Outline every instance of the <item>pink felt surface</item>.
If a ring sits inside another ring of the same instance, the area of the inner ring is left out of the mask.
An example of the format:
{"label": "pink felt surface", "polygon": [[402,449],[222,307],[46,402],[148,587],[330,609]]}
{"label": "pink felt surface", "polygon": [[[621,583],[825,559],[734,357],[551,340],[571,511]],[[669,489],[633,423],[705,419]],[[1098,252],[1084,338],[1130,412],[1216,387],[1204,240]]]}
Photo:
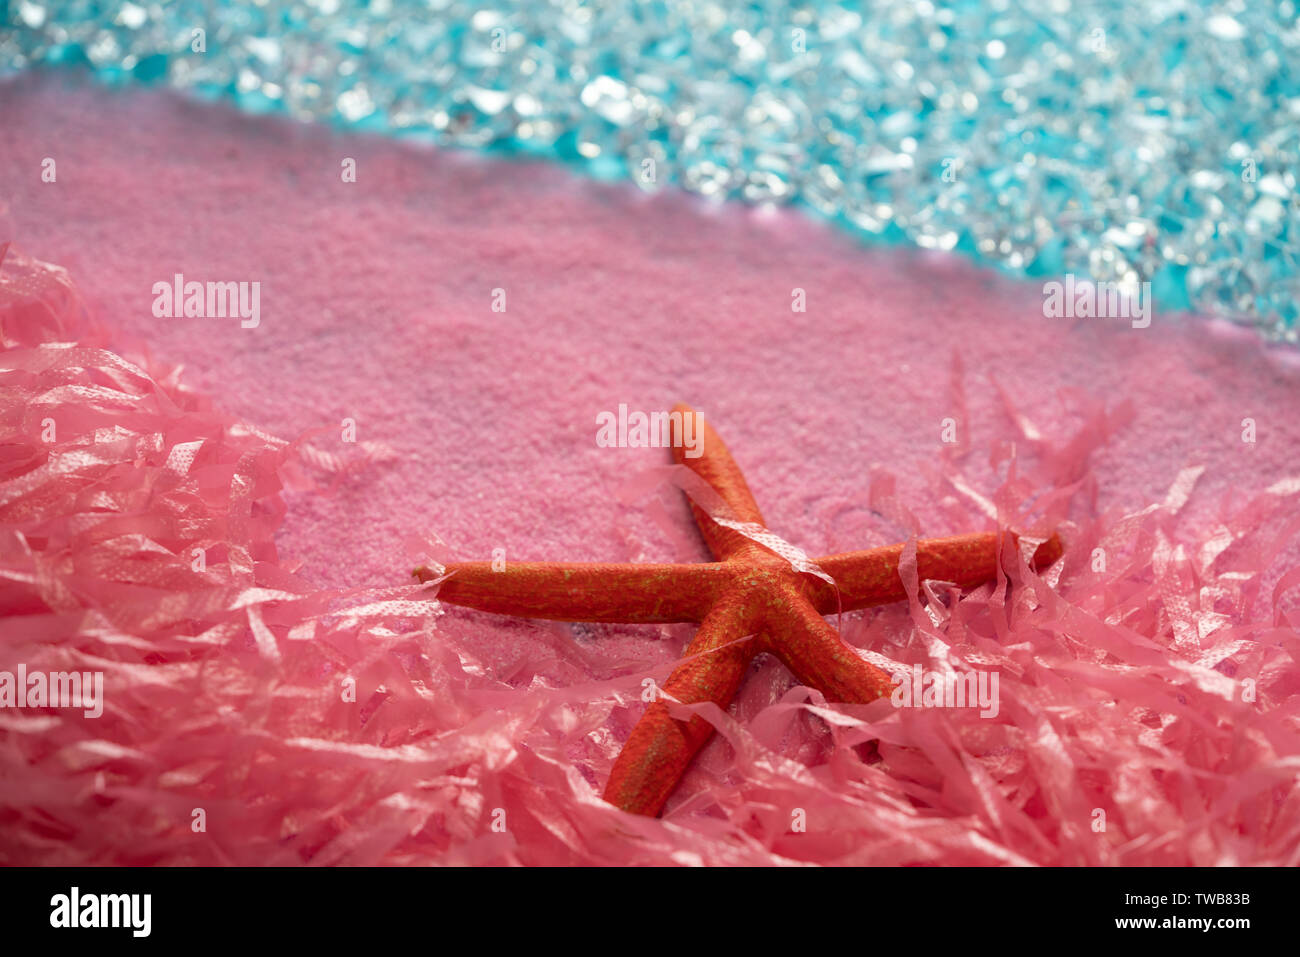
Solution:
{"label": "pink felt surface", "polygon": [[[1295,806],[1272,801],[1267,824],[1246,825],[1297,753],[1278,703],[1296,695],[1294,612],[1274,556],[1289,545],[1250,537],[1294,528],[1295,498],[1275,483],[1300,473],[1300,362],[1232,329],[1160,313],[1145,331],[1115,321],[1043,319],[1040,291],[943,256],[865,248],[793,212],[756,212],[581,181],[560,168],[455,155],[248,117],[155,92],[111,93],[40,78],[0,86],[0,179],[24,251],[68,268],[88,307],[124,351],[183,365],[182,380],[231,415],[288,440],[313,429],[311,471],[337,456],[348,468],[311,485],[287,464],[286,513],[265,531],[303,589],[403,585],[419,541],[440,535],[454,557],[634,561],[704,558],[677,498],[627,498],[638,473],[666,461],[663,451],[598,449],[594,439],[598,411],[692,403],[712,419],[739,459],[771,529],[814,554],[994,526],[974,502],[981,495],[1028,514],[1027,500],[1062,489],[1048,509],[1082,544],[1055,585],[1089,614],[1087,629],[1051,604],[980,637],[995,644],[1032,631],[1057,650],[1020,659],[1012,731],[969,727],[994,757],[971,779],[949,715],[924,733],[866,731],[894,744],[895,777],[924,783],[891,793],[880,768],[843,770],[855,752],[784,696],[792,683],[779,666],[764,660],[735,712],[763,745],[821,773],[813,783],[751,752],[747,737],[713,743],[668,812],[696,834],[681,840],[644,821],[637,841],[620,841],[590,799],[638,711],[639,675],[670,667],[689,627],[559,627],[449,611],[422,640],[427,654],[460,659],[455,704],[422,716],[414,693],[381,722],[318,727],[307,737],[389,747],[434,736],[465,753],[438,766],[450,804],[391,823],[383,809],[426,779],[400,776],[339,812],[356,837],[372,825],[379,836],[330,852],[336,861],[583,860],[755,860],[1164,863],[1295,859]],[[1207,673],[1235,653],[1249,658],[1276,697],[1253,735],[1261,781],[1228,798],[1242,768],[1221,766],[1250,721],[1198,676],[1195,700],[1172,707],[1161,689],[1193,660]],[[178,271],[193,279],[261,281],[261,326],[246,331],[235,320],[155,319],[150,288]],[[904,661],[936,653],[916,606],[856,617],[850,639]],[[1151,669],[1115,718],[1088,715],[1101,662],[1075,645],[1080,630],[1104,646],[1113,627],[1126,629],[1108,653]],[[1098,841],[1087,814],[1099,800],[1081,782],[1116,801],[1137,801],[1148,829],[1185,828],[1184,840],[1148,846],[1140,830]],[[1067,735],[1097,720],[1132,748],[1046,766],[1055,692]],[[1198,797],[1120,778],[1149,735],[1168,732],[1172,751]],[[823,808],[839,837],[790,838],[778,812],[757,824],[747,802],[773,793]],[[493,800],[519,803],[542,824],[512,834],[512,850],[478,843]],[[1195,565],[1197,550],[1227,524],[1246,556],[1232,569]],[[1102,540],[1135,555],[1108,589],[1081,555]],[[1233,649],[1204,659],[1180,643],[1212,622],[1231,625]],[[7,858],[81,860],[75,847],[10,843]],[[488,701],[529,713],[505,729],[477,727]],[[1172,485],[1203,467],[1180,507],[1121,522],[1167,500]],[[259,818],[264,840],[293,829],[291,808]],[[165,859],[258,860],[192,846]],[[339,441],[342,419],[355,419],[360,447]],[[318,834],[287,855],[309,860],[325,839]],[[388,659],[367,680],[393,694]],[[980,594],[969,613],[996,616],[991,594]],[[357,183],[340,182],[342,158],[357,159]],[[42,158],[56,158],[58,182],[41,182]],[[957,445],[940,441],[944,418],[957,420]],[[364,657],[362,634],[334,662]],[[791,312],[793,288],[806,290],[807,313]],[[332,820],[312,797],[300,817]],[[743,853],[727,842],[727,828],[749,835]],[[887,836],[912,825],[919,837],[910,845]],[[493,289],[506,289],[507,311],[491,311]],[[1007,482],[1013,442],[1023,480]],[[1241,441],[1245,417],[1256,420],[1257,442]],[[854,804],[873,787],[885,805]],[[1251,587],[1232,575],[1255,562]]]}

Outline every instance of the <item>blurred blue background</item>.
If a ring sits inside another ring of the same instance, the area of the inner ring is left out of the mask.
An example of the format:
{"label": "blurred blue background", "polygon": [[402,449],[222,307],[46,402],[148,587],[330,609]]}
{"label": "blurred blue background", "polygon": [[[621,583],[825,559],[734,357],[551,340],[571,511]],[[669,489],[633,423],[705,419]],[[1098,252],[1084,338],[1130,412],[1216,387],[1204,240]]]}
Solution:
{"label": "blurred blue background", "polygon": [[246,109],[425,139],[440,145],[538,155],[564,161],[603,179],[625,178],[646,191],[674,186],[719,199],[801,205],[870,240],[953,250],[1019,275],[1054,276],[1066,272],[1131,288],[1150,280],[1157,312],[1191,308],[1251,323],[1273,338],[1296,341],[1300,283],[1296,181],[1300,157],[1300,31],[1294,2],[987,2],[748,3],[503,0],[489,8],[450,0],[267,0],[239,4],[7,0],[0,24],[0,75],[45,65],[88,69],[105,82],[166,84]]}

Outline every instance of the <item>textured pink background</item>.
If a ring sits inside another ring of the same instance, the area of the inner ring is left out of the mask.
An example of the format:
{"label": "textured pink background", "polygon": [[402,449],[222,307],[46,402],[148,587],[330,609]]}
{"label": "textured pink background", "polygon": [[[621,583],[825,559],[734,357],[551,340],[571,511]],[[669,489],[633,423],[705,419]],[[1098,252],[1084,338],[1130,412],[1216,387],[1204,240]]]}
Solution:
{"label": "textured pink background", "polygon": [[[712,417],[741,461],[771,527],[814,552],[855,545],[870,529],[833,518],[860,500],[866,471],[876,464],[889,465],[930,533],[948,532],[924,501],[921,467],[940,447],[940,420],[957,414],[947,388],[954,353],[965,363],[972,446],[981,446],[1002,426],[997,381],[1045,431],[1064,421],[1057,393],[1074,386],[1111,405],[1132,398],[1137,416],[1097,462],[1100,507],[1137,508],[1159,498],[1187,460],[1213,461],[1192,508],[1235,487],[1261,487],[1293,471],[1300,446],[1300,362],[1287,371],[1238,333],[1221,334],[1161,313],[1146,331],[1118,322],[1044,319],[1038,286],[1003,281],[951,258],[898,251],[870,252],[797,214],[714,208],[673,194],[650,198],[627,186],[594,186],[548,165],[499,163],[250,118],[156,93],[63,95],[49,85],[0,98],[0,178],[10,195],[19,240],[30,254],[68,267],[93,311],[167,360],[185,363],[188,381],[230,410],[282,436],[355,417],[360,438],[388,443],[399,457],[332,499],[295,502],[281,540],[321,581],[341,585],[391,582],[402,573],[400,541],[415,528],[434,530],[468,557],[501,545],[518,558],[611,560],[664,558],[629,545],[610,491],[626,471],[664,462],[663,453],[597,449],[594,416],[603,409],[661,409],[686,400]],[[262,327],[243,331],[235,322],[154,319],[151,286],[179,272],[198,279],[262,281]],[[57,157],[58,184],[41,184],[40,161]],[[340,182],[340,160],[358,159],[358,183]],[[1241,419],[1257,419],[1259,443],[1241,443]],[[793,287],[807,289],[808,313],[791,313]],[[507,313],[489,309],[495,287],[507,289]]]}
{"label": "textured pink background", "polygon": [[[984,495],[997,486],[989,450],[1018,436],[1004,396],[1040,430],[1067,445],[1088,402],[1133,413],[1088,464],[1090,487],[1076,500],[1074,518],[1135,511],[1162,499],[1184,466],[1208,465],[1183,515],[1189,528],[1215,523],[1227,507],[1300,470],[1300,362],[1234,329],[1159,312],[1149,330],[1107,320],[1045,320],[1037,284],[1012,282],[947,256],[865,248],[796,212],[719,208],[670,192],[651,198],[626,185],[595,185],[554,166],[493,160],[341,134],[184,102],[164,92],[110,92],[30,77],[0,88],[0,178],[23,249],[69,270],[91,309],[131,349],[143,342],[158,361],[184,363],[184,380],[228,411],[285,438],[323,427],[316,448],[353,455],[337,438],[341,419],[356,419],[359,439],[392,449],[341,480],[331,494],[294,490],[277,540],[283,560],[301,560],[304,579],[333,588],[406,583],[413,537],[440,535],[455,557],[486,557],[499,546],[513,559],[645,561],[705,556],[677,502],[666,499],[680,539],[662,530],[650,508],[617,501],[638,471],[665,462],[665,452],[596,448],[595,414],[623,403],[649,411],[687,400],[710,416],[743,466],[770,528],[814,554],[901,540],[908,529],[868,507],[872,469],[886,469],[926,535],[974,530],[938,477],[938,462],[952,460]],[[151,285],[178,272],[197,280],[261,280],[261,327],[244,331],[236,320],[154,319]],[[607,642],[597,678],[672,662],[689,628],[594,628]],[[450,611],[450,620],[474,628],[486,659],[509,672],[522,644],[555,642],[544,627]],[[941,419],[958,418],[964,442],[956,455],[940,443]],[[774,701],[789,683],[770,662],[764,692]],[[340,160],[357,159],[358,183],[340,182]],[[59,182],[41,183],[40,162],[55,157]],[[806,289],[808,313],[791,313],[792,288]],[[492,288],[507,289],[507,313],[490,311]],[[1241,442],[1241,420],[1258,422],[1258,443]],[[628,717],[610,726],[614,739],[625,735]],[[1066,455],[1062,469],[1086,473]]]}

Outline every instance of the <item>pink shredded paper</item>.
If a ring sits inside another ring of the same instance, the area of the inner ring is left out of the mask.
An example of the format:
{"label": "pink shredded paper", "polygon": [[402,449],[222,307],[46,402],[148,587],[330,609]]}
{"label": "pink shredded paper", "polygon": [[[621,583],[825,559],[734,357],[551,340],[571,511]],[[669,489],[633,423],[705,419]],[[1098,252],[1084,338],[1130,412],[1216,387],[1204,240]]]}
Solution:
{"label": "pink shredded paper", "polygon": [[[864,249],[795,213],[716,208],[577,179],[554,167],[448,154],[186,103],[157,91],[111,92],[32,75],[8,83],[0,100],[0,178],[24,249],[64,270],[8,249],[0,268],[0,671],[103,673],[102,715],[61,707],[0,708],[0,864],[1300,864],[1300,364],[1293,349],[1267,352],[1238,330],[1158,311],[1149,329],[1044,319],[1040,292],[940,256]],[[1067,555],[1040,575],[1015,562],[1005,578],[962,595],[902,564],[909,602],[829,619],[872,662],[897,674],[982,672],[999,676],[997,715],[961,708],[827,705],[766,656],[758,658],[732,709],[695,708],[718,728],[657,821],[627,816],[599,800],[615,756],[641,712],[644,679],[664,680],[693,632],[690,626],[592,626],[501,618],[439,604],[407,575],[419,560],[444,558],[577,561],[699,561],[707,557],[661,449],[597,449],[594,415],[611,407],[666,408],[681,400],[700,408],[735,452],[776,541],[809,556],[1002,527],[1038,534],[1059,527]],[[261,324],[154,317],[150,287],[180,272],[199,280],[264,280]],[[357,183],[339,183],[340,156],[357,160]],[[42,157],[58,155],[58,183],[40,180]],[[489,309],[495,287],[509,289],[508,312]],[[806,290],[808,313],[791,312],[791,288]],[[357,442],[339,440],[345,417],[357,424]]]}
{"label": "pink shredded paper", "polygon": [[[732,714],[696,707],[721,732],[690,772],[663,821],[630,817],[602,803],[598,792],[639,707],[643,677],[664,678],[668,664],[646,668],[567,626],[440,612],[421,586],[360,590],[311,588],[276,550],[285,487],[327,489],[341,463],[221,413],[167,368],[107,349],[64,272],[12,253],[0,277],[0,462],[0,669],[104,672],[103,716],[51,708],[0,711],[0,862],[75,864],[722,864],[1297,864],[1300,860],[1298,607],[1300,479],[1279,482],[1235,506],[1205,532],[1190,535],[1179,516],[1203,469],[1185,468],[1162,500],[1136,512],[1080,516],[1095,478],[1087,464],[1123,419],[1093,407],[1072,435],[1041,435],[1007,396],[1020,441],[981,450],[1006,480],[985,496],[963,477],[959,456],[934,464],[956,524],[974,528],[1039,518],[1063,527],[1070,554],[1040,578],[1026,568],[964,596],[903,570],[911,602],[845,618],[845,637],[884,668],[991,669],[1000,675],[1000,713],[991,721],[967,709],[830,706],[762,658]],[[508,666],[484,658],[478,638],[489,629],[509,632],[518,652]],[[906,514],[883,471],[872,478],[872,506],[882,514]],[[858,744],[877,739],[882,761],[866,763]],[[791,829],[796,810],[810,826]]]}

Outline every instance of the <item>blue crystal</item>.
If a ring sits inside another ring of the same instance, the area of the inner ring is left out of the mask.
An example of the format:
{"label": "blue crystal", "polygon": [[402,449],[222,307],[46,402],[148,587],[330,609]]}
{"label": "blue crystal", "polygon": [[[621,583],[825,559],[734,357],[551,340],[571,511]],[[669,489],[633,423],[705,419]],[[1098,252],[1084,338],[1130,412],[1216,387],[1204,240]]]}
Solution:
{"label": "blue crystal", "polygon": [[[455,0],[254,0],[239,5],[206,0],[7,0],[0,23],[0,76],[37,64],[87,67],[105,82],[164,83],[242,107],[465,147],[555,158],[602,178],[629,178],[646,190],[671,184],[721,200],[800,205],[870,240],[955,250],[1024,276],[1072,271],[1095,280],[1152,281],[1159,311],[1193,307],[1257,325],[1269,337],[1297,341],[1300,312],[1300,36],[1294,0],[1126,3],[1115,0],[1013,4],[1006,0],[869,0],[865,3],[678,0],[500,0],[491,10]],[[202,28],[206,49],[194,51],[194,30]]]}

